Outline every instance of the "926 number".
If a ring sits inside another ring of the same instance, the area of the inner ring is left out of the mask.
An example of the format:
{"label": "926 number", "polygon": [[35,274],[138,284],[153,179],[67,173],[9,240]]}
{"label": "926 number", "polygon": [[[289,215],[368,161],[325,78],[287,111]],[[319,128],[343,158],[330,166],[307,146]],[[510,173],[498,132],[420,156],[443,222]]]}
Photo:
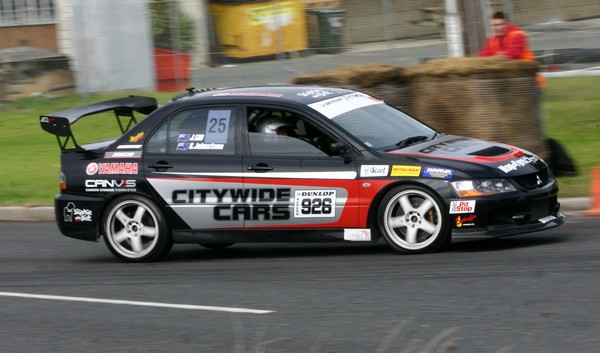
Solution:
{"label": "926 number", "polygon": [[328,215],[332,213],[332,206],[333,200],[330,198],[314,198],[310,199],[302,199],[301,206],[300,210],[303,215],[322,215],[320,214]]}

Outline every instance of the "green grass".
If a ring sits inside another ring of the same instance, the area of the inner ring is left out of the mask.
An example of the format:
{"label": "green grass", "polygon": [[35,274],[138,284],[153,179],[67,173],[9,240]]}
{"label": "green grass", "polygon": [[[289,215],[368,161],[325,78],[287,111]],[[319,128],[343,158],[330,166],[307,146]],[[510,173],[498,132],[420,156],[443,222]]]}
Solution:
{"label": "green grass", "polygon": [[[0,204],[41,205],[53,204],[53,197],[58,190],[59,156],[60,152],[55,136],[42,131],[38,120],[40,115],[114,98],[122,97],[130,93],[115,92],[91,97],[72,97],[56,99],[38,98],[24,99],[9,103],[3,103],[0,107],[0,149],[2,165],[0,169]],[[545,130],[547,135],[559,141],[575,161],[579,172],[575,177],[559,177],[560,197],[588,196],[590,175],[592,166],[600,166],[600,77],[577,77],[575,78],[554,78],[549,80],[549,88],[545,96],[544,104],[546,115]],[[74,126],[79,144],[92,137],[113,137],[118,130],[113,117],[113,121],[107,122],[102,119],[83,119]],[[135,94],[155,96],[160,104],[167,102],[174,95],[138,92]]]}
{"label": "green grass", "polygon": [[544,106],[547,117],[545,128],[546,135],[559,141],[575,161],[578,172],[576,176],[558,178],[560,190],[559,197],[588,196],[591,170],[593,166],[600,167],[600,77],[573,77],[571,78],[556,78],[549,80],[549,87],[546,94]]}

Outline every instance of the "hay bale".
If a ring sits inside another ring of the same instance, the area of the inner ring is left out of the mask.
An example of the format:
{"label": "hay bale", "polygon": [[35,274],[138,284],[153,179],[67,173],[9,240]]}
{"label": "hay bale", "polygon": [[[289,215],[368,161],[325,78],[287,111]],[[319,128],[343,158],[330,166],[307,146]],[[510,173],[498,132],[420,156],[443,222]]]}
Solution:
{"label": "hay bale", "polygon": [[343,66],[336,70],[326,71],[315,74],[300,76],[293,79],[293,84],[309,84],[338,86],[361,91],[385,101],[391,105],[403,110],[408,107],[409,99],[409,93],[406,72],[406,68],[388,65],[375,65],[351,66]]}
{"label": "hay bale", "polygon": [[513,77],[532,76],[538,72],[538,65],[534,62],[493,57],[453,57],[447,58],[432,60],[420,65],[408,67],[406,71],[406,76],[411,80],[417,77],[441,77],[445,78],[452,77],[471,77],[475,76],[481,78]]}
{"label": "hay bale", "polygon": [[546,159],[549,155],[542,132],[538,90],[536,86],[535,77],[537,70],[537,64],[533,62],[495,58],[447,58],[412,67],[407,70],[407,75],[410,79],[411,97],[409,111],[413,114],[434,127],[447,133],[497,141],[517,146],[533,152]]}
{"label": "hay bale", "polygon": [[531,151],[546,159],[549,155],[542,130],[535,76],[538,70],[537,63],[531,62],[491,57],[467,57],[465,58],[448,58],[430,61],[424,64],[407,67],[384,65],[345,66],[339,69],[297,77],[292,82],[296,84],[309,84],[339,86],[359,90],[385,101],[395,107],[413,115],[443,132],[501,142],[517,146]]}

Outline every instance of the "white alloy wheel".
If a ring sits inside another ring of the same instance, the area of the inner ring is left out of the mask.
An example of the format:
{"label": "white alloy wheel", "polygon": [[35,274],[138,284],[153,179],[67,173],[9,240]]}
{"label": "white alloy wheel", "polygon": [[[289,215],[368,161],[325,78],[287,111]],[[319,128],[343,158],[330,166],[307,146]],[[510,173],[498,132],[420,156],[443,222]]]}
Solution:
{"label": "white alloy wheel", "polygon": [[107,208],[107,212],[103,220],[104,230],[103,234],[108,247],[115,256],[126,261],[135,262],[152,261],[164,255],[170,250],[172,243],[166,226],[161,213],[151,202],[139,196],[132,195],[124,199],[118,199],[111,202]]}
{"label": "white alloy wheel", "polygon": [[389,245],[398,251],[408,253],[418,253],[435,251],[447,241],[448,235],[448,229],[439,198],[421,187],[412,186],[410,187],[399,187],[392,190],[382,199],[379,211],[379,223],[380,229]]}

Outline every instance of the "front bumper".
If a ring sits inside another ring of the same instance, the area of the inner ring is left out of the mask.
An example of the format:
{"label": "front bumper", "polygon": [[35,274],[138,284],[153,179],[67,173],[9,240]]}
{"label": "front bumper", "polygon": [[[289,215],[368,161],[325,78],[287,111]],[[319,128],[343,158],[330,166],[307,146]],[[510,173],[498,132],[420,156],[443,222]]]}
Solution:
{"label": "front bumper", "polygon": [[558,211],[555,215],[546,216],[536,221],[525,224],[506,224],[492,225],[487,227],[475,229],[453,229],[451,238],[452,242],[458,242],[496,238],[520,234],[533,232],[551,229],[559,226],[564,223],[566,217],[562,212]]}
{"label": "front bumper", "polygon": [[554,180],[543,187],[521,191],[507,195],[500,194],[490,197],[474,198],[473,205],[476,211],[471,215],[461,215],[450,218],[453,223],[451,237],[453,242],[457,242],[469,240],[496,238],[550,229],[559,226],[564,223],[566,217],[560,210],[560,204],[558,200],[558,188]]}

